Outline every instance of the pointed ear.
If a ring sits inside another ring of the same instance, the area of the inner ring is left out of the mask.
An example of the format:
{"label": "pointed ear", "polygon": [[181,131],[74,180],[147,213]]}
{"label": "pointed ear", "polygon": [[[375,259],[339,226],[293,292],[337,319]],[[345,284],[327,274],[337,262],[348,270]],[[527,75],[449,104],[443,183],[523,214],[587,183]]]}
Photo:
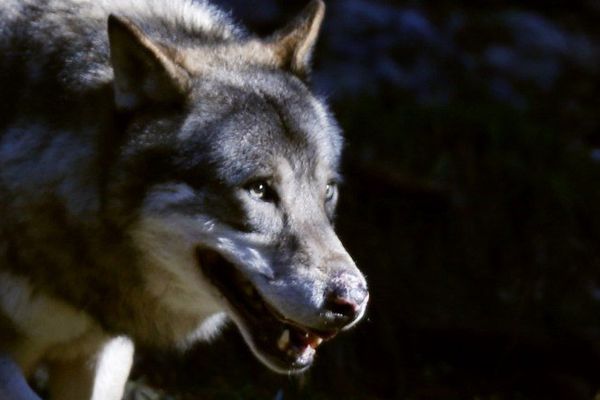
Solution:
{"label": "pointed ear", "polygon": [[130,111],[145,105],[155,103],[171,103],[182,101],[189,89],[190,81],[188,72],[173,59],[175,52],[155,43],[137,26],[129,20],[111,14],[108,19],[108,33],[110,48],[110,58],[114,72],[115,103],[118,110]]}
{"label": "pointed ear", "polygon": [[276,66],[290,71],[303,79],[307,78],[310,72],[312,52],[317,39],[324,15],[325,9],[325,3],[321,0],[312,0],[306,8],[290,23],[286,27],[272,35],[267,42],[274,54]]}

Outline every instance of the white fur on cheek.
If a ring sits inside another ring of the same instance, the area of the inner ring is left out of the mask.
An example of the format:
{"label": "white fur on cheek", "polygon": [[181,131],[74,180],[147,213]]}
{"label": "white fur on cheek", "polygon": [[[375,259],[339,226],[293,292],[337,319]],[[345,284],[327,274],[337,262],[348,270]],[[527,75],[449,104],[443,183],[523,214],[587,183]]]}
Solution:
{"label": "white fur on cheek", "polygon": [[205,318],[221,310],[214,297],[212,286],[205,280],[200,271],[195,255],[196,240],[198,227],[190,218],[178,217],[154,217],[141,220],[133,232],[134,239],[141,251],[148,267],[145,276],[148,290],[167,307],[175,312],[181,312],[190,313]]}
{"label": "white fur on cheek", "polygon": [[232,260],[231,261],[243,267],[247,272],[262,275],[269,278],[273,278],[273,272],[268,262],[258,250],[252,247],[251,243],[237,241],[235,237],[228,237],[220,236],[217,241],[217,247],[224,255],[228,255]]}
{"label": "white fur on cheek", "polygon": [[227,314],[224,312],[213,315],[203,320],[200,324],[186,339],[186,344],[191,344],[197,341],[209,341],[215,338],[220,332],[222,328],[227,322]]}

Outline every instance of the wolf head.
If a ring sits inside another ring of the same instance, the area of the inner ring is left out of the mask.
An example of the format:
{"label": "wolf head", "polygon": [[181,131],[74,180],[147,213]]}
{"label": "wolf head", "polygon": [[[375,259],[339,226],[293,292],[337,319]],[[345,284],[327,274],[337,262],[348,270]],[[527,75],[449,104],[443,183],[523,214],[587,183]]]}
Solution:
{"label": "wolf head", "polygon": [[305,83],[309,71],[310,57],[324,13],[323,1],[315,0],[289,26],[266,39],[224,40],[196,43],[188,39],[178,46],[153,39],[131,20],[113,15],[109,19],[109,36],[116,108],[126,121],[126,134],[118,156],[119,176],[113,187],[115,209],[120,210],[140,255],[145,284],[167,316],[155,323],[156,329],[183,341],[211,335],[223,314],[234,320],[256,357],[278,372],[302,371],[312,363],[317,345],[356,323],[364,313],[369,296],[365,280],[335,234],[332,225],[338,194],[338,167],[342,143],[339,128],[321,101],[311,94]]}

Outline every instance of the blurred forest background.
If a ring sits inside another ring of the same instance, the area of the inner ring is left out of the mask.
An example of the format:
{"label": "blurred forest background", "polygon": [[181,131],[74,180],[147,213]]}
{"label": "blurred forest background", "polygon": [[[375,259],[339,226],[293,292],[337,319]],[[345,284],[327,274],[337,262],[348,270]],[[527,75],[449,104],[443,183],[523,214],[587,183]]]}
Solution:
{"label": "blurred forest background", "polygon": [[[337,223],[343,242],[369,279],[372,300],[366,321],[322,347],[313,368],[301,378],[274,375],[255,360],[233,326],[212,345],[199,345],[186,355],[142,353],[134,376],[181,399],[417,399],[421,400],[486,399],[600,399],[600,1],[456,1],[330,0],[315,60],[313,83],[317,92],[327,96],[346,133],[345,174]],[[214,0],[252,31],[265,35],[280,27],[306,4],[306,0]]]}

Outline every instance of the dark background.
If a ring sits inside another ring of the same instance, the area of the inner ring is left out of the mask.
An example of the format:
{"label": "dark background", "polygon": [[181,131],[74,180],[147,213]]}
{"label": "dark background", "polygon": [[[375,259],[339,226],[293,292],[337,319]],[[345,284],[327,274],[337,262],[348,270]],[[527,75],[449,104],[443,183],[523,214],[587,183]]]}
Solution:
{"label": "dark background", "polygon": [[[314,367],[302,377],[276,376],[255,360],[233,327],[211,345],[200,345],[185,355],[143,353],[136,375],[184,399],[572,399],[600,399],[600,1],[437,1],[331,0],[315,58],[314,88],[329,99],[348,139],[343,170],[346,178],[339,209],[338,233],[370,282],[371,303],[367,318],[354,330],[321,347]],[[253,31],[264,35],[283,25],[305,5],[306,1],[215,0]]]}

